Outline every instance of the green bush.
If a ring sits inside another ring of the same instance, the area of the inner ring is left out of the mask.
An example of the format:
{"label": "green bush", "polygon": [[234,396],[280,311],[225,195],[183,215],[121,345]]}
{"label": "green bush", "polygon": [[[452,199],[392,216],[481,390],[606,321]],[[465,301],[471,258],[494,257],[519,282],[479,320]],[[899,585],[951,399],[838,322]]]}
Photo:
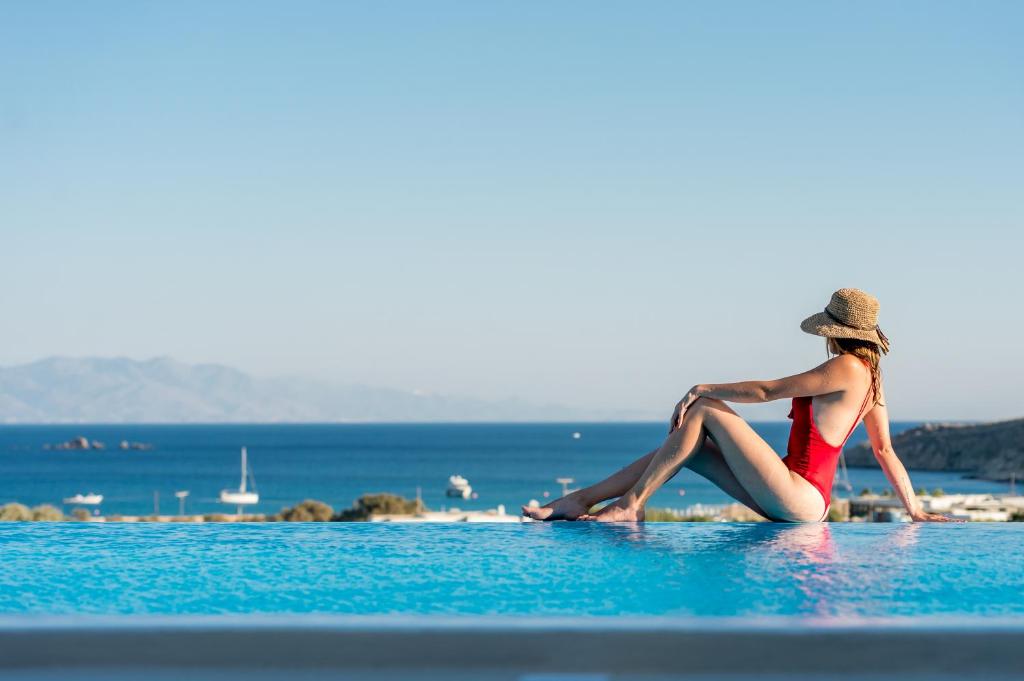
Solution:
{"label": "green bush", "polygon": [[931,492],[932,496],[937,497],[941,497],[945,495],[944,489],[940,488],[936,488]]}
{"label": "green bush", "polygon": [[645,520],[649,522],[677,522],[682,520],[682,517],[674,511],[668,509],[652,508],[645,509]]}
{"label": "green bush", "polygon": [[0,521],[27,521],[32,520],[32,512],[27,506],[15,502],[11,502],[0,507]]}
{"label": "green bush", "polygon": [[290,522],[323,522],[330,521],[334,515],[334,509],[329,505],[323,502],[317,500],[307,499],[291,508],[285,508],[272,519]]}
{"label": "green bush", "polygon": [[700,515],[695,515],[687,516],[670,509],[650,508],[645,510],[645,522],[712,522],[716,519],[712,516]]}
{"label": "green bush", "polygon": [[871,488],[865,487],[859,492],[859,496],[869,496],[873,494],[873,492]]}
{"label": "green bush", "polygon": [[827,522],[845,522],[849,520],[849,507],[845,503],[842,508],[837,504],[829,507],[827,517]]}
{"label": "green bush", "polygon": [[345,510],[334,516],[331,520],[344,522],[363,521],[369,520],[373,515],[410,515],[427,510],[419,500],[410,500],[398,495],[387,493],[362,495],[355,503],[352,508]]}
{"label": "green bush", "polygon": [[32,520],[49,522],[64,521],[64,513],[59,509],[49,504],[42,504],[33,508],[31,512],[32,516]]}

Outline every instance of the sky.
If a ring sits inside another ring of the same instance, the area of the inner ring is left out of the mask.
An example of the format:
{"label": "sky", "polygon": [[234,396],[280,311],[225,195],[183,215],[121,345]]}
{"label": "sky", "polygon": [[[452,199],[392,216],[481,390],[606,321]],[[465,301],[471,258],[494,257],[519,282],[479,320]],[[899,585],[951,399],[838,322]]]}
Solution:
{"label": "sky", "polygon": [[[822,309],[835,288],[855,286],[877,295],[892,352],[883,363],[891,416],[896,419],[991,419],[1024,416],[1022,359],[1024,276],[1024,5],[1016,2],[348,2],[41,2],[0,4],[0,366],[56,355],[152,357],[228,364],[261,376],[295,375],[492,399],[512,397],[592,409],[627,409],[664,417],[692,384],[783,377],[824,361],[824,341],[798,331],[801,319]],[[751,417],[782,418],[784,404],[748,408]]]}

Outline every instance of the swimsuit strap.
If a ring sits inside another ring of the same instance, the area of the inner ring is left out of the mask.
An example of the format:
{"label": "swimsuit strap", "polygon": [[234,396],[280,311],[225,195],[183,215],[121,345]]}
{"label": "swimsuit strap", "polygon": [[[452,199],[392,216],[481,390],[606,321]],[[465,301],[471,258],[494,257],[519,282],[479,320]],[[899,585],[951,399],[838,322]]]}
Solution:
{"label": "swimsuit strap", "polygon": [[859,424],[864,414],[865,408],[867,405],[872,391],[872,387],[870,384],[866,393],[854,422],[843,441],[843,446]]}

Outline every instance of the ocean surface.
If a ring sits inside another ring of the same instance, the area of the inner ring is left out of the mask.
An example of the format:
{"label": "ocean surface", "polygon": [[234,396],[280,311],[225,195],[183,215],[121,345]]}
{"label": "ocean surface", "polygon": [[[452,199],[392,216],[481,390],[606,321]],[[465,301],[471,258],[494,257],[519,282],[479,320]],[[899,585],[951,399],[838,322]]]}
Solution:
{"label": "ocean surface", "polygon": [[478,524],[287,523],[136,523],[0,523],[0,615],[199,615],[311,613],[347,615],[763,617],[834,618],[956,616],[1020,618],[1024,615],[1024,565],[1018,553],[1024,536],[1023,523],[889,524],[652,523],[638,526],[583,523]]}
{"label": "ocean surface", "polygon": [[[414,498],[418,488],[426,505],[434,510],[454,506],[465,509],[486,509],[502,504],[511,512],[530,499],[544,500],[561,492],[556,477],[573,477],[580,484],[592,483],[659,445],[666,432],[662,423],[579,424],[279,425],[114,425],[0,426],[0,503],[16,501],[30,505],[46,503],[62,506],[62,499],[78,493],[103,493],[102,514],[125,514],[178,513],[175,491],[188,490],[186,513],[234,512],[217,501],[220,490],[239,486],[239,448],[246,445],[261,501],[251,511],[272,513],[307,498],[323,500],[338,509],[347,507],[364,492],[391,492]],[[652,506],[675,508],[728,502],[729,498],[704,479],[685,469],[652,499]],[[947,492],[1005,492],[1007,485],[963,478],[960,474],[910,472],[915,487],[942,488]],[[880,469],[850,469],[850,478],[855,491],[868,487],[878,490],[888,487]],[[479,498],[469,500],[445,498],[446,479],[454,473],[468,478]],[[779,452],[784,452],[789,423],[754,423],[759,433]],[[108,449],[83,451],[43,449],[80,435],[106,443]],[[116,445],[123,440],[152,443],[151,451],[121,451]],[[862,426],[854,433],[850,443],[865,439]],[[895,432],[918,424],[897,422]]]}

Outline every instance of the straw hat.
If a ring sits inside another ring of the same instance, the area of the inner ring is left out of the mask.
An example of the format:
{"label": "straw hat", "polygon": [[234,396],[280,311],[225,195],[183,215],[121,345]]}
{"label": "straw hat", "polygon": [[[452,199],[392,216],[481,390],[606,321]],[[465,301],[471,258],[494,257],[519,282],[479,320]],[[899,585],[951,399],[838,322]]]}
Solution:
{"label": "straw hat", "polygon": [[850,338],[868,341],[878,344],[884,354],[889,352],[889,341],[877,324],[879,302],[875,297],[861,290],[852,288],[844,288],[833,293],[830,302],[823,312],[812,315],[801,323],[801,329],[810,334],[834,338]]}

